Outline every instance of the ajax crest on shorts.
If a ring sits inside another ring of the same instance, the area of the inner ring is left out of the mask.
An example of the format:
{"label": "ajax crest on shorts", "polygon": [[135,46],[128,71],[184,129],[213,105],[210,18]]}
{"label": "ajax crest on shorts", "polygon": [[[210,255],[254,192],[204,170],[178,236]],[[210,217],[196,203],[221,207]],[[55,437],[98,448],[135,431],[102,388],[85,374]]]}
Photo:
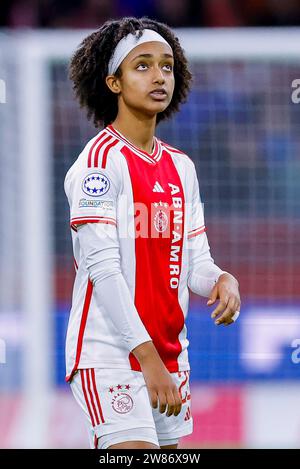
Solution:
{"label": "ajax crest on shorts", "polygon": [[112,407],[114,411],[120,414],[124,414],[130,412],[133,407],[133,401],[132,397],[127,393],[130,389],[130,385],[128,384],[126,385],[119,385],[112,387],[109,388],[109,392],[114,395],[113,396],[111,403]]}

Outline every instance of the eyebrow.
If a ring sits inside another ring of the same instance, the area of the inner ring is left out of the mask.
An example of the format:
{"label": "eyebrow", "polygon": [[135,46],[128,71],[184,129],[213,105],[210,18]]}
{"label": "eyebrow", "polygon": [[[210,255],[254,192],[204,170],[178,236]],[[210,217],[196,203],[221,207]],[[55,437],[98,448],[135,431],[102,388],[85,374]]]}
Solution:
{"label": "eyebrow", "polygon": [[[132,59],[131,62],[137,59],[138,58],[144,57],[145,58],[151,58],[154,56],[151,54],[141,54],[137,56]],[[173,55],[166,53],[161,55],[165,58],[172,58],[172,59],[174,58]]]}

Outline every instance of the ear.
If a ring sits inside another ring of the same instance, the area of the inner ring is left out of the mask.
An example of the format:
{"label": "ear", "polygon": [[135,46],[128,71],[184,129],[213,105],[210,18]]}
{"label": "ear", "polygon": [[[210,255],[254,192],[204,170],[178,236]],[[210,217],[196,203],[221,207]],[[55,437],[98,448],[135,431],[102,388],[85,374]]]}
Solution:
{"label": "ear", "polygon": [[119,79],[116,76],[112,75],[108,75],[105,80],[108,87],[112,92],[116,94],[120,94],[121,91],[121,87]]}

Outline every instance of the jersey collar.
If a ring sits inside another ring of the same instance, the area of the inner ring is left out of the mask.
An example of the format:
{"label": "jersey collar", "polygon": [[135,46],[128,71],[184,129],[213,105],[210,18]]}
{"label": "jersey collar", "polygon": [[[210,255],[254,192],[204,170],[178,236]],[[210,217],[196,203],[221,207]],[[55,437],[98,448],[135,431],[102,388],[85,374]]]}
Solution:
{"label": "jersey collar", "polygon": [[140,149],[133,144],[123,135],[118,131],[110,124],[105,129],[112,135],[116,137],[121,141],[135,154],[144,160],[151,164],[156,164],[160,159],[162,155],[162,146],[160,141],[154,135],[154,148],[152,152],[153,153],[149,153]]}

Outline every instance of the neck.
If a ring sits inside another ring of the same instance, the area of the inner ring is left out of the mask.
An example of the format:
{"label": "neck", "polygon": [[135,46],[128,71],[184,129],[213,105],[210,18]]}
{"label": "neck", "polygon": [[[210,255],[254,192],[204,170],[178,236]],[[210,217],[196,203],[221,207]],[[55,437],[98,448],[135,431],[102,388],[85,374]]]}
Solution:
{"label": "neck", "polygon": [[140,149],[150,154],[153,149],[153,139],[155,131],[156,123],[156,116],[147,118],[135,115],[131,111],[127,109],[122,112],[121,113],[119,108],[118,115],[112,124],[115,129],[121,133],[133,144]]}

